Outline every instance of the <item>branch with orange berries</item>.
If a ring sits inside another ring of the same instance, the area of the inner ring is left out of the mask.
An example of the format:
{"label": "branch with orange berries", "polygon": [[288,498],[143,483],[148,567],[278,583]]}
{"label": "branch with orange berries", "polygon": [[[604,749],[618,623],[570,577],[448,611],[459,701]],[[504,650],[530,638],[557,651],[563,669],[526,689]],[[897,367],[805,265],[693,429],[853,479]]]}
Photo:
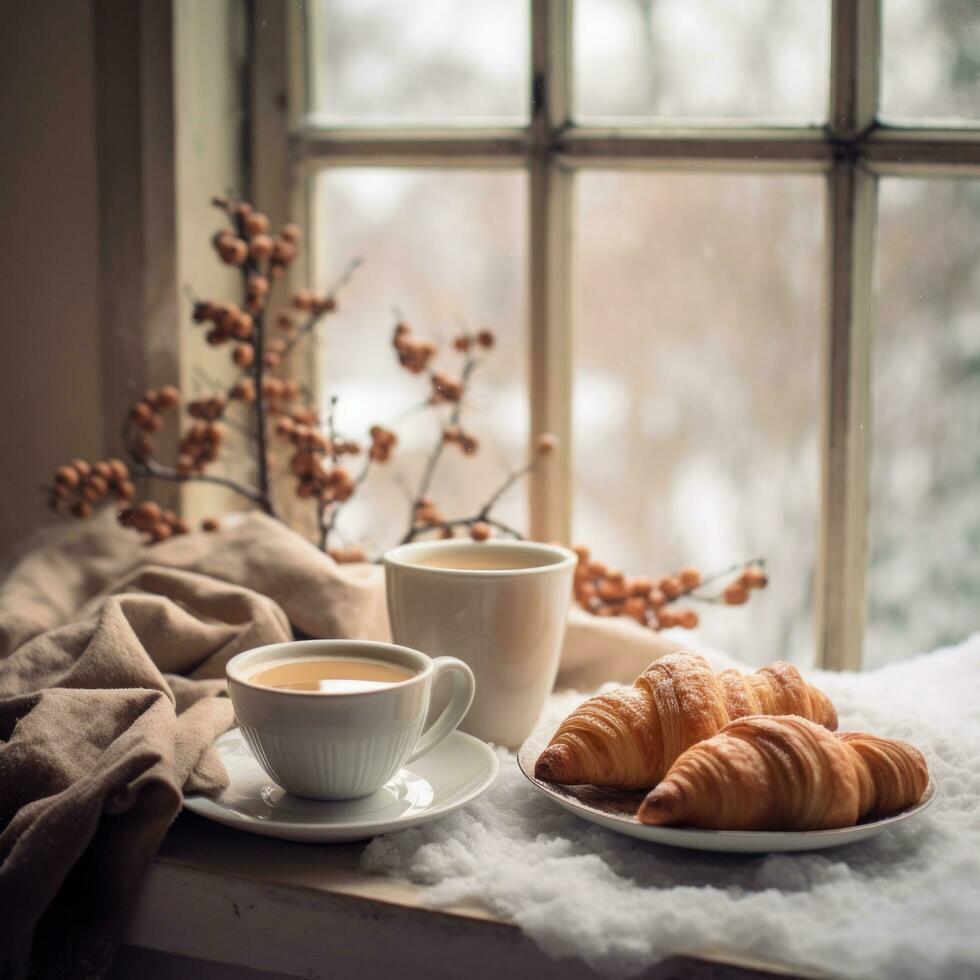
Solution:
{"label": "branch with orange berries", "polygon": [[[86,518],[99,506],[116,505],[119,522],[140,532],[149,544],[189,531],[186,521],[151,499],[137,500],[137,482],[209,483],[224,487],[273,517],[280,517],[273,490],[273,439],[285,446],[295,495],[315,506],[319,546],[340,562],[365,560],[363,548],[335,544],[343,509],[377,465],[390,462],[399,441],[394,424],[369,426],[366,441],[341,435],[334,424],[335,397],[324,426],[308,395],[295,380],[281,373],[290,355],[338,308],[338,295],[362,262],[356,258],[324,294],[298,288],[284,303],[274,304],[275,287],[300,252],[301,232],[289,223],[273,234],[268,217],[241,199],[222,195],[211,200],[227,221],[211,238],[219,261],[240,270],[243,294],[240,303],[193,298],[191,316],[210,346],[228,348],[235,379],[226,386],[196,371],[195,382],[204,381],[208,390],[185,400],[173,384],[146,391],[130,408],[121,431],[126,460],[74,461],[59,467],[46,491],[50,508],[69,516]],[[411,374],[426,375],[426,395],[418,407],[433,411],[439,420],[437,440],[424,465],[405,541],[432,532],[448,537],[465,528],[478,541],[497,533],[519,537],[520,533],[495,518],[492,509],[506,491],[555,448],[553,437],[542,436],[530,461],[509,474],[474,515],[447,520],[430,497],[431,484],[445,449],[455,444],[465,458],[479,451],[480,439],[461,422],[471,375],[496,344],[490,329],[457,335],[451,349],[464,358],[458,376],[432,365],[440,350],[435,342],[418,337],[403,321],[394,328],[393,347],[399,363]],[[216,470],[238,434],[244,437],[246,454],[252,462],[252,480]],[[161,460],[154,440],[167,424],[180,426],[175,459]],[[202,530],[215,531],[221,526],[215,517],[204,520]],[[363,459],[356,471],[350,460]]]}
{"label": "branch with orange berries", "polygon": [[573,586],[575,599],[582,608],[595,615],[605,617],[627,616],[655,631],[674,627],[693,629],[699,625],[699,616],[693,608],[674,605],[687,600],[740,606],[748,602],[753,592],[768,585],[764,559],[753,559],[704,576],[697,567],[689,566],[655,580],[644,576],[631,578],[601,561],[592,558],[590,548],[578,546],[573,549],[578,557]]}

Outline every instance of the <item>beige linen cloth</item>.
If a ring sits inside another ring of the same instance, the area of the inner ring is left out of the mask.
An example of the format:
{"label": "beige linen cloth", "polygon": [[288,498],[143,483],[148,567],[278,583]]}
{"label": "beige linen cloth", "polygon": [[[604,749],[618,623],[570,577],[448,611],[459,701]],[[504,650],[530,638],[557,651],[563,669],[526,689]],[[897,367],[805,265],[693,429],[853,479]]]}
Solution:
{"label": "beige linen cloth", "polygon": [[[217,535],[191,534],[149,548],[105,518],[42,532],[11,568],[0,590],[0,977],[21,975],[29,966],[37,976],[99,976],[111,960],[112,943],[141,878],[181,805],[183,792],[220,790],[227,778],[210,745],[234,720],[223,682],[226,660],[245,649],[298,636],[388,639],[382,569],[374,565],[339,565],[280,523],[258,514],[242,515]],[[588,689],[608,679],[631,680],[644,665],[675,646],[630,624],[597,620],[573,610],[563,656],[561,685]]]}

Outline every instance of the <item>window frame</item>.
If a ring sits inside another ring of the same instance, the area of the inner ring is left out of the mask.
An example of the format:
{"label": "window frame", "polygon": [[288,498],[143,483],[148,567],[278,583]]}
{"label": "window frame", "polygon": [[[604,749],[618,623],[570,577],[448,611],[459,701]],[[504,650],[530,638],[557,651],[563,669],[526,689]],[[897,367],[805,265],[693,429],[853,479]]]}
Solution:
{"label": "window frame", "polygon": [[[821,385],[821,504],[816,594],[816,665],[830,669],[860,668],[866,610],[871,403],[871,358],[875,311],[874,286],[878,180],[881,176],[980,177],[980,127],[894,126],[878,120],[881,53],[881,0],[832,0],[828,122],[823,125],[668,125],[621,128],[575,124],[572,113],[572,0],[529,0],[531,32],[530,117],[526,125],[492,128],[423,126],[397,129],[330,127],[303,119],[315,66],[307,66],[303,42],[316,6],[254,0],[250,35],[253,65],[250,148],[253,194],[275,216],[309,218],[311,177],[321,169],[334,166],[521,168],[527,171],[529,203],[528,296],[531,432],[555,432],[562,447],[551,465],[533,473],[530,488],[530,533],[538,538],[569,540],[571,530],[573,325],[571,295],[573,250],[572,193],[576,172],[592,168],[627,167],[681,171],[824,174],[826,180],[825,307]],[[305,380],[316,387],[312,362]]]}

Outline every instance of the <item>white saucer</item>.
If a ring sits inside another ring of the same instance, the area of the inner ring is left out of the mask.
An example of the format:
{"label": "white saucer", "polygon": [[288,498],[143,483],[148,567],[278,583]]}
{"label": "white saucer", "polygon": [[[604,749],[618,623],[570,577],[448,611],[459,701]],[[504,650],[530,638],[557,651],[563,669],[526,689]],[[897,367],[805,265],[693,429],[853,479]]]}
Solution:
{"label": "white saucer", "polygon": [[911,807],[881,819],[838,829],[800,832],[762,831],[726,831],[679,827],[648,826],[639,822],[635,813],[646,792],[605,790],[594,786],[566,786],[537,779],[534,775],[536,759],[551,740],[557,725],[531,735],[520,748],[517,759],[522,772],[535,788],[572,813],[607,829],[649,842],[704,851],[742,853],[766,853],[816,850],[846,845],[878,835],[886,829],[920,813],[932,803],[936,794],[935,784],[931,780],[922,799]]}
{"label": "white saucer", "polygon": [[240,830],[290,840],[308,842],[338,842],[358,840],[416,825],[448,814],[479,796],[491,785],[499,769],[498,757],[488,745],[469,735],[456,731],[428,753],[401,770],[392,781],[370,796],[356,800],[331,802],[310,800],[292,796],[272,782],[254,758],[237,727],[219,737],[214,745],[229,774],[230,784],[217,798],[196,794],[185,796],[184,807],[196,814]]}

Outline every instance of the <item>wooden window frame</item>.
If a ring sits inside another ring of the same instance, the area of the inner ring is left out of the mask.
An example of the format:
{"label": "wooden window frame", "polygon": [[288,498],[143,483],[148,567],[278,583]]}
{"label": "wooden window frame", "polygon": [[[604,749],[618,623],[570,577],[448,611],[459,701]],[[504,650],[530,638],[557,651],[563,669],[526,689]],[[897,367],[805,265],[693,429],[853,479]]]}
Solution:
{"label": "wooden window frame", "polygon": [[553,465],[536,473],[531,484],[530,531],[536,538],[569,540],[571,530],[572,344],[572,186],[577,171],[609,166],[684,171],[824,174],[827,184],[827,217],[821,465],[821,515],[816,594],[816,663],[829,669],[859,669],[865,623],[868,543],[868,487],[877,183],[879,176],[980,177],[980,128],[888,126],[878,119],[882,0],[831,0],[831,48],[828,123],[822,126],[661,126],[618,128],[575,125],[572,116],[572,0],[531,0],[531,118],[527,125],[486,129],[471,127],[353,128],[324,126],[303,118],[310,84],[303,43],[310,9],[276,0],[253,1],[252,191],[273,215],[308,218],[311,176],[326,167],[519,167],[528,173],[529,243],[528,247],[531,431],[554,431],[563,446]]}

